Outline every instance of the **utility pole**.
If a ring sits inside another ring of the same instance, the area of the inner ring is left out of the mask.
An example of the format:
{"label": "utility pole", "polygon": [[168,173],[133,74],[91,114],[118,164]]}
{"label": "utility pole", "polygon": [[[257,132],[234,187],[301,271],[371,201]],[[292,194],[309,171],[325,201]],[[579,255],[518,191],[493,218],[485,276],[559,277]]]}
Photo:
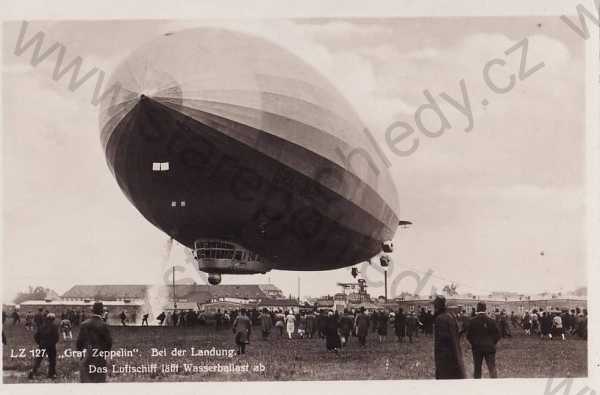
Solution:
{"label": "utility pole", "polygon": [[173,294],[173,298],[174,308],[177,308],[176,300],[176,296],[175,279],[175,266],[173,266],[172,271],[172,280]]}
{"label": "utility pole", "polygon": [[387,277],[387,273],[388,273],[387,269],[388,268],[384,269],[384,297],[386,304],[388,301],[388,294]]}

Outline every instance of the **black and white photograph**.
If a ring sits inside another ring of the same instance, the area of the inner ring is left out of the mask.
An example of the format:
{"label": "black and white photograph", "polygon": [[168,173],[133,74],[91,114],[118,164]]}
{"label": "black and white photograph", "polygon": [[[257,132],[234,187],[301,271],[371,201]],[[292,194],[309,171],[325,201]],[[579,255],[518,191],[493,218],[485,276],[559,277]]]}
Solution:
{"label": "black and white photograph", "polygon": [[[593,382],[600,360],[591,347],[593,283],[597,284],[598,196],[598,78],[599,2],[567,2],[555,11],[540,7],[529,13],[503,12],[442,12],[448,3],[427,2],[431,12],[334,12],[323,2],[323,12],[268,14],[266,4],[241,16],[223,13],[184,12],[178,17],[145,14],[143,2],[126,1],[123,9],[141,14],[109,17],[91,10],[79,18],[55,10],[45,19],[12,1],[2,21],[2,388],[7,391],[65,384],[80,394],[80,383],[104,383],[104,391],[129,382],[149,388],[158,383],[265,382],[385,382],[402,391],[402,383],[428,382],[435,388],[460,379],[462,392],[478,383],[538,383],[532,394],[595,393]],[[237,9],[252,8],[250,3],[235,2]]]}

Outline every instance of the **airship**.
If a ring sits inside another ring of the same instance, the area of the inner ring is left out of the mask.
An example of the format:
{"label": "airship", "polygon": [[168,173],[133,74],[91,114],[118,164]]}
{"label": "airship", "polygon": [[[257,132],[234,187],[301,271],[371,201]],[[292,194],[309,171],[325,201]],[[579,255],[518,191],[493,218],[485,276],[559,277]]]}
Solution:
{"label": "airship", "polygon": [[329,80],[290,49],[254,34],[212,27],[204,27],[163,34],[134,50],[113,70],[108,85],[112,89],[103,96],[100,108],[100,138],[108,166],[119,187],[130,202],[151,224],[192,251],[198,269],[208,273],[211,285],[220,283],[223,274],[249,274],[280,270],[307,271],[327,270],[351,266],[390,251],[392,239],[399,225],[398,195],[385,162],[354,108]]}

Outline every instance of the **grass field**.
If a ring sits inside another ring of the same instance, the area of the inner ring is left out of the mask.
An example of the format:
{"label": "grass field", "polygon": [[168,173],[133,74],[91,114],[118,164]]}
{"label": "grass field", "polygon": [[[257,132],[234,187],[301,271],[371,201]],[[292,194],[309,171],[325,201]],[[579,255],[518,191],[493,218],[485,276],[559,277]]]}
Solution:
{"label": "grass field", "polygon": [[[389,336],[383,344],[378,343],[375,334],[370,334],[366,348],[359,348],[356,337],[351,339],[351,344],[337,355],[326,352],[323,339],[286,339],[273,334],[268,341],[261,340],[258,331],[254,332],[246,354],[241,356],[226,357],[190,356],[190,347],[197,349],[235,349],[231,330],[216,331],[211,327],[187,328],[146,327],[112,327],[113,349],[140,349],[134,356],[116,357],[108,361],[109,371],[112,365],[122,367],[127,364],[136,366],[153,363],[158,364],[158,373],[109,373],[108,382],[185,381],[303,380],[418,379],[434,379],[432,338],[421,335],[413,344],[397,342],[395,336]],[[565,341],[551,341],[517,334],[512,338],[501,340],[498,347],[497,360],[499,377],[579,377],[587,375],[587,341],[570,338]],[[10,324],[4,327],[9,343],[3,348],[3,379],[5,383],[18,383],[29,382],[27,375],[32,363],[31,355],[21,358],[10,355],[18,355],[21,348],[28,350],[35,348],[31,333]],[[65,342],[61,340],[58,345],[57,382],[79,382],[79,358],[66,356],[63,351],[70,348],[75,349],[75,342]],[[212,372],[202,373],[183,372],[183,364],[206,365],[233,364],[239,365],[250,364],[249,372],[235,373]],[[470,346],[463,338],[463,354],[468,377],[472,378],[472,360]],[[47,366],[47,359],[33,382],[49,382],[45,377]],[[179,371],[170,373],[160,371],[161,364],[179,364]],[[151,356],[151,347],[166,348],[167,356]],[[187,356],[170,356],[171,348],[185,349]],[[264,372],[252,371],[252,366],[265,366]],[[77,327],[72,334],[77,339]],[[484,367],[484,378],[487,373]]]}

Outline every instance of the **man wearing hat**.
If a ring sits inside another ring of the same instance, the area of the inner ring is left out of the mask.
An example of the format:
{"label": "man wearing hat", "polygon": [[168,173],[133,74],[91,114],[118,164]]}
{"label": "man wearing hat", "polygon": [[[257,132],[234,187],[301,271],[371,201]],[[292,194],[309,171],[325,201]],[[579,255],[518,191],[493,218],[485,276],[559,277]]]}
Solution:
{"label": "man wearing hat", "polygon": [[249,342],[252,325],[250,318],[247,315],[246,309],[242,308],[239,315],[237,315],[234,321],[232,326],[232,330],[235,335],[235,341],[238,348],[238,355],[245,354],[246,346]]}
{"label": "man wearing hat", "polygon": [[339,325],[338,321],[335,316],[333,311],[329,311],[327,315],[327,319],[325,322],[326,350],[337,353],[341,346],[341,340],[339,334]]}
{"label": "man wearing hat", "polygon": [[414,310],[411,310],[409,314],[406,319],[406,335],[408,336],[410,344],[411,343],[413,343],[413,337],[418,337],[418,331],[419,327],[421,324],[417,317],[417,316]]}
{"label": "man wearing hat", "polygon": [[368,333],[369,323],[369,317],[366,315],[364,306],[361,306],[360,311],[357,315],[355,319],[355,327],[357,338],[358,336],[360,346],[364,347],[366,344],[366,338]]}
{"label": "man wearing hat", "polygon": [[77,350],[84,351],[80,372],[80,382],[105,382],[107,369],[106,359],[102,356],[96,355],[100,351],[109,351],[112,347],[112,340],[108,326],[102,318],[104,308],[102,302],[97,302],[93,304],[92,313],[92,317],[88,318],[81,324],[77,342]]}
{"label": "man wearing hat", "polygon": [[501,335],[495,321],[486,315],[486,304],[482,302],[478,302],[477,307],[477,315],[470,320],[466,333],[466,337],[471,344],[474,364],[474,378],[479,379],[482,375],[482,363],[484,358],[488,369],[490,378],[496,378],[497,374],[495,361],[496,349],[496,345],[499,340]]}
{"label": "man wearing hat", "polygon": [[35,357],[34,363],[31,371],[28,376],[29,379],[33,379],[38,370],[45,355],[47,355],[49,364],[48,373],[48,378],[55,379],[56,377],[56,344],[59,339],[59,329],[58,325],[55,321],[55,313],[48,313],[42,320],[38,326],[34,335],[34,339],[38,346]]}
{"label": "man wearing hat", "polygon": [[460,344],[458,323],[455,317],[447,311],[445,297],[441,296],[436,296],[434,302],[434,356],[436,373],[436,379],[464,379],[466,376],[463,361],[462,352]]}

